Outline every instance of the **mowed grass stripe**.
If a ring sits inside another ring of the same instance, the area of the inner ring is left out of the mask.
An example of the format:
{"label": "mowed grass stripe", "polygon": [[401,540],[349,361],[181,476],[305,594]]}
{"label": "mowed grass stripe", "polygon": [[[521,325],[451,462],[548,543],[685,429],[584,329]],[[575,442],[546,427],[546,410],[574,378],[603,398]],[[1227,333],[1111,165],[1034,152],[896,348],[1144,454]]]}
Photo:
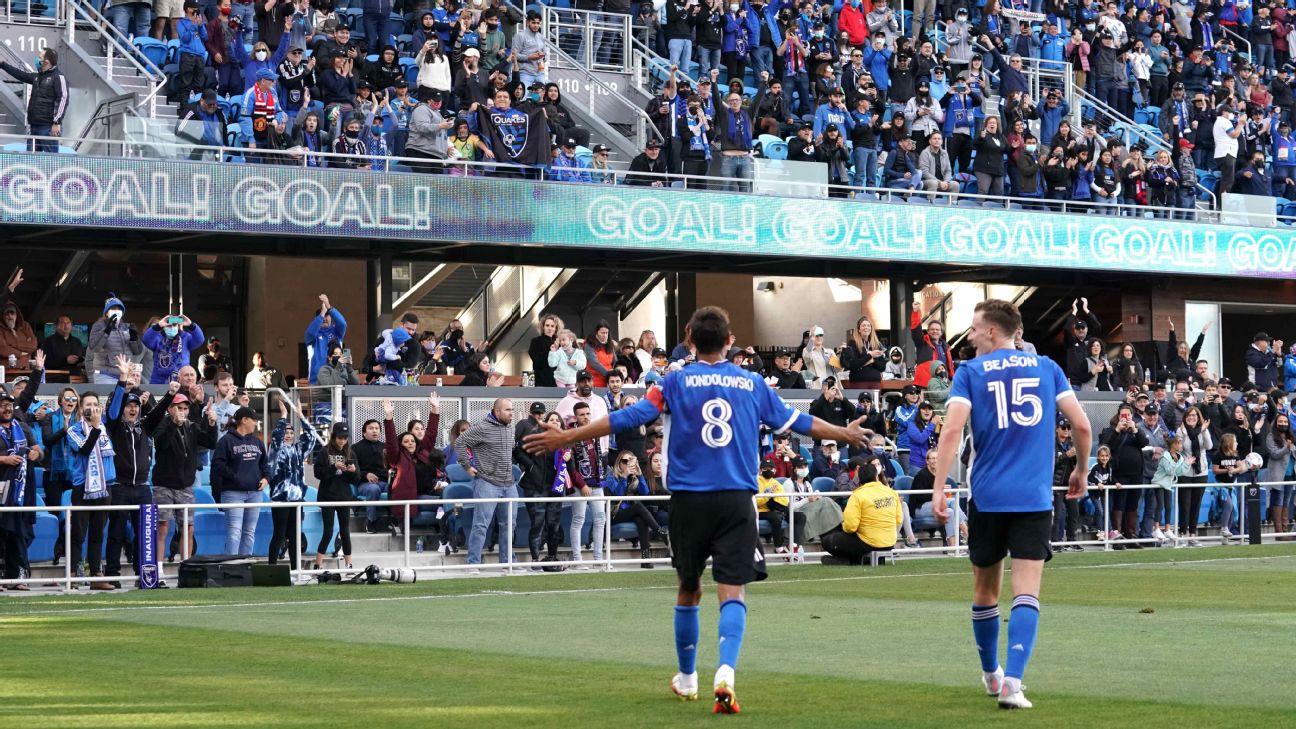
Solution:
{"label": "mowed grass stripe", "polygon": [[[608,650],[577,660],[523,657],[436,648],[346,644],[330,640],[246,634],[195,627],[157,631],[156,627],[71,617],[30,619],[0,626],[0,638],[7,647],[5,681],[0,683],[0,724],[27,727],[279,727],[364,726],[370,729],[423,726],[483,728],[613,726],[621,729],[715,726],[705,702],[682,704],[669,697],[665,685],[670,672],[607,658]],[[745,714],[736,720],[749,727],[996,727],[1014,723],[1061,728],[1218,725],[1220,708],[1171,702],[1165,692],[1129,700],[1113,697],[1106,677],[1074,665],[1069,679],[1056,690],[1032,689],[1037,708],[1028,714],[1006,715],[978,690],[976,671],[943,662],[935,651],[929,673],[965,672],[970,679],[956,687],[920,682],[815,676],[791,676],[767,671],[756,648],[764,641],[752,632],[738,687]],[[1285,710],[1251,704],[1228,708],[1229,722],[1242,726],[1281,726],[1287,722]],[[885,656],[870,657],[861,635],[846,638],[860,644],[861,659],[885,668]],[[829,656],[805,658],[827,666]]]}

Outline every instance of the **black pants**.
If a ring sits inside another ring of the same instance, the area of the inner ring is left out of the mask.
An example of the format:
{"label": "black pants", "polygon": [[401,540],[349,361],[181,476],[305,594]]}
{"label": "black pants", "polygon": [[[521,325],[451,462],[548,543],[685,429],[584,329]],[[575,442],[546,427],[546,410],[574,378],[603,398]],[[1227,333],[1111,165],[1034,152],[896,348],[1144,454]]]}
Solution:
{"label": "black pants", "polygon": [[182,104],[188,103],[188,97],[193,93],[199,93],[203,90],[206,81],[204,65],[205,61],[201,56],[185,53],[181,53],[179,61],[179,75],[176,89],[177,97]]}
{"label": "black pants", "polygon": [[651,534],[660,531],[660,527],[642,502],[624,502],[622,508],[615,509],[610,522],[614,524],[633,521],[638,529],[639,546],[641,550],[648,549]]}
{"label": "black pants", "polygon": [[0,529],[0,548],[3,552],[4,558],[4,579],[18,579],[31,573],[28,557],[27,540],[20,532]]}
{"label": "black pants", "polygon": [[1230,192],[1235,180],[1237,159],[1234,155],[1216,158],[1216,162],[1218,166],[1219,174],[1218,182],[1216,192],[1216,209],[1219,210],[1222,203],[1222,198],[1224,193]]}
{"label": "black pants", "polygon": [[956,165],[960,173],[971,173],[973,144],[970,136],[958,133],[949,135],[947,143],[947,153],[952,165]]}
{"label": "black pants", "polygon": [[1066,499],[1066,492],[1060,491],[1054,491],[1054,512],[1053,531],[1055,540],[1059,540],[1063,535],[1063,530],[1058,526],[1065,518],[1065,533],[1066,541],[1071,542],[1078,540],[1079,519],[1079,499]]}
{"label": "black pants", "polygon": [[[278,556],[286,540],[289,562],[292,568],[297,570],[299,561],[298,548],[298,534],[296,528],[296,516],[298,509],[279,508],[271,510],[273,529],[269,547],[268,564],[277,564]],[[346,546],[348,555],[350,551],[348,532],[344,530]],[[331,521],[326,523],[325,530],[331,537]],[[347,519],[343,514],[342,521],[346,525]]]}
{"label": "black pants", "polygon": [[771,500],[768,504],[768,511],[758,513],[758,519],[769,522],[775,549],[786,546],[785,524],[788,516],[788,507]]}
{"label": "black pants", "polygon": [[339,529],[339,534],[342,542],[343,554],[348,557],[352,554],[349,519],[350,511],[347,507],[321,507],[321,514],[323,522],[323,529],[320,541],[316,550],[317,554],[329,554],[333,533],[333,529],[335,516]]}
{"label": "black pants", "polygon": [[722,54],[722,63],[727,67],[727,80],[740,79],[744,78],[747,63],[747,54],[740,54],[736,52],[727,52]]}
{"label": "black pants", "polygon": [[1149,80],[1150,82],[1150,105],[1159,108],[1164,104],[1169,95],[1169,76],[1152,75]]}
{"label": "black pants", "polygon": [[862,564],[863,560],[869,553],[883,548],[874,547],[861,540],[857,535],[844,532],[840,526],[832,531],[822,536],[821,541],[824,548],[831,555],[848,560],[853,564]]}
{"label": "black pants", "polygon": [[[74,513],[72,525],[72,539],[73,549],[69,559],[79,559],[84,547],[90,574],[98,576],[102,571],[102,554],[104,543],[104,532],[107,521],[107,512],[99,511],[80,511]],[[102,506],[111,504],[109,496],[92,499],[84,498],[84,487],[74,487],[72,491],[72,505],[77,506]]]}
{"label": "black pants", "polygon": [[[140,513],[138,509],[128,511],[114,511],[109,513],[105,574],[109,576],[117,576],[121,574],[121,558],[123,551],[131,549],[130,545],[126,538],[126,523],[130,524],[137,544],[140,537]],[[112,505],[129,505],[136,506],[152,503],[152,497],[148,485],[132,486],[118,485],[111,489],[110,501]],[[134,563],[136,574],[140,573],[138,563],[127,554],[128,559]]]}
{"label": "black pants", "polygon": [[1178,515],[1180,536],[1197,536],[1198,518],[1204,493],[1204,486],[1187,486],[1187,484],[1205,484],[1207,476],[1194,477],[1184,476],[1179,479],[1179,511]]}
{"label": "black pants", "polygon": [[405,157],[421,160],[418,162],[407,162],[408,166],[415,172],[426,174],[442,174],[444,171],[444,157],[435,157],[427,153],[414,149],[406,148],[405,153]]}
{"label": "black pants", "polygon": [[530,522],[528,538],[532,561],[540,559],[540,547],[545,546],[547,556],[557,558],[558,550],[561,539],[561,521],[562,503],[556,500],[551,503],[531,502],[525,503]]}
{"label": "black pants", "polygon": [[[686,152],[682,165],[682,171],[684,175],[702,177],[707,176],[710,166],[710,161],[706,159],[703,153]],[[709,181],[701,179],[685,179],[685,186],[690,189],[707,189]]]}
{"label": "black pants", "polygon": [[[61,505],[63,493],[72,489],[71,482],[65,478],[47,477],[43,489],[46,506],[55,507]],[[58,520],[58,537],[55,542],[54,551],[56,559],[64,553],[65,547],[63,523],[66,513],[62,511],[53,511],[51,512]]]}

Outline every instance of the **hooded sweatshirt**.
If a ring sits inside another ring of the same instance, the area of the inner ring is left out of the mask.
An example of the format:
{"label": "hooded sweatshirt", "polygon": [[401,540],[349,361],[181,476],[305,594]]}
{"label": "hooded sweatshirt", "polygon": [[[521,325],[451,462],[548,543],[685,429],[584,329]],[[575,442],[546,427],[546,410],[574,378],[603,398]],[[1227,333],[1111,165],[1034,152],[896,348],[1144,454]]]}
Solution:
{"label": "hooded sweatshirt", "polygon": [[219,477],[221,491],[255,491],[259,489],[259,482],[263,479],[269,481],[272,476],[266,451],[260,437],[254,432],[244,436],[233,430],[226,433],[216,445],[212,457],[212,474]]}
{"label": "hooded sweatshirt", "polygon": [[383,330],[381,341],[374,349],[375,361],[384,366],[384,380],[390,383],[405,385],[406,381],[404,372],[405,368],[401,352],[402,346],[410,340],[410,335],[402,327]]}
{"label": "hooded sweatshirt", "polygon": [[24,318],[17,305],[6,300],[3,305],[3,309],[12,309],[16,314],[16,321],[12,330],[4,324],[3,318],[0,318],[0,358],[6,358],[10,356],[22,357],[33,353],[38,347],[37,341],[31,326]]}
{"label": "hooded sweatshirt", "polygon": [[141,337],[142,344],[153,352],[153,367],[149,384],[164,384],[170,382],[176,375],[180,369],[190,364],[190,352],[205,345],[205,337],[200,327],[195,323],[182,327],[178,327],[174,335],[168,335],[160,322],[147,329]]}
{"label": "hooded sweatshirt", "polygon": [[325,326],[323,315],[319,314],[315,316],[306,330],[304,339],[309,348],[310,370],[310,375],[309,379],[311,384],[318,384],[318,371],[327,361],[330,343],[335,341],[341,345],[347,329],[347,323],[341,312],[335,308],[330,308],[328,312],[332,320],[331,326]]}

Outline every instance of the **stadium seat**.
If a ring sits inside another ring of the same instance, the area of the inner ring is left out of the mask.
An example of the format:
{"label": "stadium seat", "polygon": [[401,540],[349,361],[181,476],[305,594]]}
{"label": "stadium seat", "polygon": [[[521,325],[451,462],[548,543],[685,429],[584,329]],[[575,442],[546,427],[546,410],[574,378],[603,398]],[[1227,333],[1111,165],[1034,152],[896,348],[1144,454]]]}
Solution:
{"label": "stadium seat", "polygon": [[41,512],[36,514],[34,529],[34,540],[28,547],[28,558],[30,562],[39,562],[53,560],[54,546],[61,537],[58,527],[59,523],[57,517],[49,513]]}
{"label": "stadium seat", "polygon": [[[460,516],[451,515],[448,527],[453,535],[462,530],[466,540],[468,528],[471,524],[473,509],[473,505],[463,505]],[[473,489],[468,483],[452,481],[443,491],[442,498],[448,501],[458,499],[469,499],[473,497]],[[458,468],[459,472],[464,470],[455,463],[446,468],[449,475],[450,469]],[[454,509],[453,503],[448,508]]]}
{"label": "stadium seat", "polygon": [[137,51],[159,69],[167,63],[168,59],[168,48],[167,44],[159,40],[148,37],[137,37],[133,39],[133,45]]}
{"label": "stadium seat", "polygon": [[[896,491],[904,491],[912,488],[913,477],[906,475],[901,475],[896,477],[893,484],[893,489]],[[903,498],[907,501],[909,496],[905,495]]]}
{"label": "stadium seat", "polygon": [[772,160],[786,160],[788,156],[788,148],[787,143],[780,140],[776,140],[763,148],[765,157]]}
{"label": "stadium seat", "polygon": [[832,477],[820,476],[822,477],[817,477],[812,480],[812,488],[817,492],[830,492],[835,490],[835,481]]}
{"label": "stadium seat", "polygon": [[[446,466],[446,472],[447,476],[452,484],[471,484],[472,478],[461,464],[456,463]],[[453,498],[464,498],[461,496],[457,496]],[[447,493],[446,498],[451,498]]]}
{"label": "stadium seat", "polygon": [[895,459],[889,459],[892,468],[897,475],[904,475],[904,470],[901,465],[899,461]]}

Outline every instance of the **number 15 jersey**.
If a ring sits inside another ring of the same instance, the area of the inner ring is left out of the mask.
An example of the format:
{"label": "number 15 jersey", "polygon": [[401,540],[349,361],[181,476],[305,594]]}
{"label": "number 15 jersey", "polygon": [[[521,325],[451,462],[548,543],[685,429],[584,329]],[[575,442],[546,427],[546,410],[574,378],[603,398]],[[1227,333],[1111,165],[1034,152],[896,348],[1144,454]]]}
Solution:
{"label": "number 15 jersey", "polygon": [[616,432],[643,425],[665,413],[669,419],[664,442],[667,456],[667,488],[672,491],[718,491],[744,489],[757,492],[757,472],[759,464],[760,428],[762,422],[779,433],[790,429],[803,434],[809,433],[814,419],[789,405],[758,375],[725,361],[714,364],[696,362],[669,374],[633,406],[613,412],[610,416],[612,430]]}
{"label": "number 15 jersey", "polygon": [[1005,348],[973,359],[956,371],[947,403],[963,402],[970,407],[973,455],[969,465],[971,498],[980,512],[1026,512],[1051,510],[1057,402],[1074,394],[1061,368],[1049,358]]}

